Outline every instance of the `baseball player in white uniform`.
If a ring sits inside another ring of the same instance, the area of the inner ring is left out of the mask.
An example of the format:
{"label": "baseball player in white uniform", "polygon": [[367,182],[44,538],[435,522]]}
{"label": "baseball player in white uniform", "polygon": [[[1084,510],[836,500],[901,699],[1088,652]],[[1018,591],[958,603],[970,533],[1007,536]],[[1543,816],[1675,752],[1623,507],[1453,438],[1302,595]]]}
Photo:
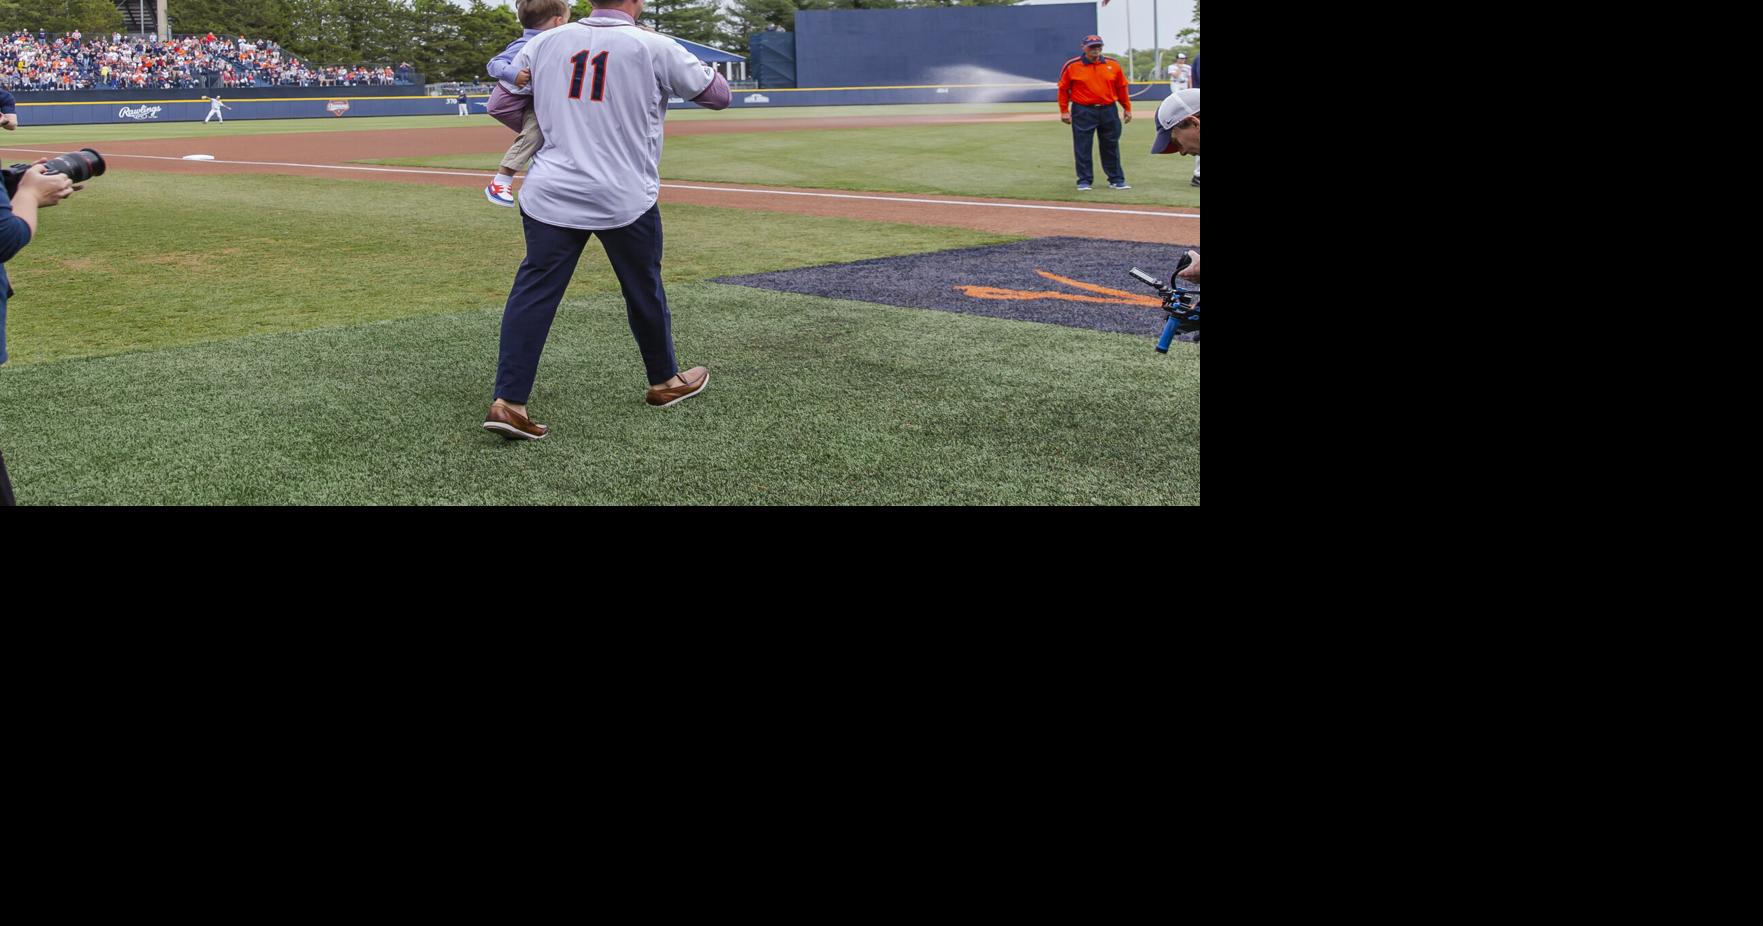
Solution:
{"label": "baseball player in white uniform", "polygon": [[1171,87],[1171,92],[1189,88],[1191,77],[1191,69],[1185,53],[1178,53],[1176,62],[1169,65],[1167,69]]}
{"label": "baseball player in white uniform", "polygon": [[222,109],[230,109],[230,106],[225,106],[219,97],[215,96],[210,99],[211,106],[208,114],[203,121],[205,125],[211,120],[217,118],[224,124],[224,117],[222,114]]}
{"label": "baseball player in white uniform", "polygon": [[669,38],[637,26],[644,0],[593,0],[593,15],[534,36],[516,55],[515,70],[530,68],[534,110],[545,142],[533,158],[519,199],[527,250],[514,281],[503,317],[494,401],[483,427],[510,439],[543,439],[549,429],[528,419],[525,409],[551,324],[589,237],[598,236],[621,285],[629,321],[647,371],[647,404],[664,408],[697,394],[708,384],[708,371],[700,366],[680,373],[674,355],[671,322],[660,272],[663,237],[657,198],[665,110],[669,97],[683,97],[711,109],[724,109],[732,100],[726,80]]}

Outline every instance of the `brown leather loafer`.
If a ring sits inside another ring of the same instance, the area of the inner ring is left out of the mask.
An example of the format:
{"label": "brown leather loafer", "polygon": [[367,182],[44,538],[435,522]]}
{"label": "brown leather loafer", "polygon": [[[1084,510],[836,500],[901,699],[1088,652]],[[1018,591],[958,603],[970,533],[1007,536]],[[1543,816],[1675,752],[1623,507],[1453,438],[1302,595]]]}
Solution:
{"label": "brown leather loafer", "polygon": [[708,383],[708,370],[700,365],[680,374],[684,384],[671,387],[653,386],[648,389],[646,397],[647,404],[654,407],[662,408],[671,406],[702,391]]}
{"label": "brown leather loafer", "polygon": [[508,440],[537,440],[546,437],[548,433],[548,427],[533,422],[525,416],[503,405],[492,405],[482,427],[487,430],[498,433]]}

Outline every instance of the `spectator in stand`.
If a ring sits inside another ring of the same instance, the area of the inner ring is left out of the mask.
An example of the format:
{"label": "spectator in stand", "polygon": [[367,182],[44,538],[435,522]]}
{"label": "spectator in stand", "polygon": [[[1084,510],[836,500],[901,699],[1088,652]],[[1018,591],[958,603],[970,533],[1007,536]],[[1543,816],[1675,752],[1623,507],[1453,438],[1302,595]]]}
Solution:
{"label": "spectator in stand", "polygon": [[415,76],[405,61],[395,75],[389,65],[313,69],[269,40],[237,42],[207,35],[161,41],[126,38],[118,34],[89,41],[74,32],[51,39],[20,31],[0,35],[0,86],[22,90],[185,88],[270,86],[357,85],[408,82]]}

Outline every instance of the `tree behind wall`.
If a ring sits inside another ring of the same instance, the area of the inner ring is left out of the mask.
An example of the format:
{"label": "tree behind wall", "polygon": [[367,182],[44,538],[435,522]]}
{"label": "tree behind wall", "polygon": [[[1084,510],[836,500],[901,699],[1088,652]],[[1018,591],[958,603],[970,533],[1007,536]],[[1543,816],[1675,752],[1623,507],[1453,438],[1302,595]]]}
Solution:
{"label": "tree behind wall", "polygon": [[488,80],[485,63],[521,32],[512,10],[477,0],[465,9],[445,0],[169,0],[168,14],[175,32],[197,34],[211,31],[218,35],[273,39],[301,60],[320,66],[410,62],[417,71],[431,81]]}
{"label": "tree behind wall", "polygon": [[400,60],[400,56],[409,45],[414,29],[414,13],[410,5],[402,0],[338,0],[338,12],[341,18],[344,43],[351,53],[350,57],[359,62],[386,62]]}
{"label": "tree behind wall", "polygon": [[[642,20],[643,24],[668,35],[727,50],[744,51],[744,39],[739,47],[731,44],[731,36],[727,27],[728,17],[720,8],[716,0],[648,0]],[[571,19],[577,19],[594,14],[589,0],[574,0]],[[790,4],[792,0],[767,0],[771,2]],[[792,3],[789,15],[795,13]]]}
{"label": "tree behind wall", "polygon": [[[477,78],[478,69],[465,72],[460,63],[472,57],[473,49],[467,46],[460,23],[464,10],[444,0],[415,0],[411,3],[412,25],[406,52],[401,53],[400,60],[409,60],[429,81],[438,82]],[[482,54],[484,63],[494,56],[514,36],[507,36],[495,49]],[[517,27],[512,35],[519,35]]]}
{"label": "tree behind wall", "polygon": [[744,47],[747,37],[753,33],[767,31],[768,27],[774,26],[785,31],[793,31],[795,15],[799,8],[797,0],[735,0],[725,12],[727,33]]}
{"label": "tree behind wall", "polygon": [[473,0],[472,5],[458,17],[458,44],[453,55],[442,60],[440,73],[444,74],[443,80],[468,80],[489,81],[486,63],[522,34],[522,29],[513,10],[502,6],[489,6],[481,0]]}
{"label": "tree behind wall", "polygon": [[646,4],[643,22],[662,33],[706,45],[718,45],[722,39],[721,32],[724,16],[714,0],[654,0]]}
{"label": "tree behind wall", "polygon": [[0,0],[0,30],[9,31],[20,29],[58,33],[76,31],[93,35],[103,32],[107,34],[123,29],[123,17],[112,0]]}
{"label": "tree behind wall", "polygon": [[173,34],[203,34],[212,32],[218,36],[235,37],[241,35],[251,38],[269,38],[281,42],[288,34],[290,15],[287,0],[167,0],[167,24]]}

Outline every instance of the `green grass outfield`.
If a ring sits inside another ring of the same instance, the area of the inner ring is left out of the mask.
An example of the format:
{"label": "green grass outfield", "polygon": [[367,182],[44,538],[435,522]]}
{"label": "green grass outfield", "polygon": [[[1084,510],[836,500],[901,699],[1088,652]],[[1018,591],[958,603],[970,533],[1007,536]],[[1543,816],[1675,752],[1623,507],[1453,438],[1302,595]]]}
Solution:
{"label": "green grass outfield", "polygon": [[[666,140],[661,163],[662,179],[877,192],[922,193],[1060,201],[1197,207],[1201,190],[1190,185],[1194,158],[1180,155],[1151,155],[1152,123],[1147,117],[1124,126],[1121,143],[1122,168],[1134,190],[1109,190],[1098,150],[1093,157],[1096,189],[1086,193],[1076,191],[1071,132],[1062,122],[949,124],[677,136]],[[496,171],[502,151],[448,156],[416,156],[363,161],[376,164]]]}
{"label": "green grass outfield", "polygon": [[[474,125],[501,125],[483,113],[461,118],[455,112],[432,116],[354,117],[242,120],[204,124],[200,121],[78,125],[31,125],[29,106],[20,109],[21,129],[0,134],[0,148],[12,144],[34,149],[42,144],[74,144],[105,141],[323,132],[379,131],[404,129],[451,128]],[[893,117],[911,115],[939,115],[1049,112],[1057,108],[1051,104],[938,104],[765,108],[740,109],[717,112],[695,108],[670,110],[667,120],[740,119],[812,119],[836,117]]]}
{"label": "green grass outfield", "polygon": [[[308,328],[467,310],[503,303],[525,247],[517,212],[487,204],[478,190],[356,180],[235,174],[210,177],[119,171],[92,180],[71,202],[43,212],[45,233],[6,265],[18,294],[8,315],[11,364],[25,364]],[[664,206],[666,237],[664,278],[668,283],[1016,240],[984,232],[683,205]],[[590,244],[571,290],[574,295],[617,292],[616,280],[597,244]]]}
{"label": "green grass outfield", "polygon": [[[915,126],[678,136],[667,141],[660,169],[665,180],[740,183],[876,192],[921,193],[1129,205],[1199,206],[1200,190],[1189,185],[1193,160],[1185,156],[1152,156],[1148,152],[1153,135],[1148,106],[1139,106],[1141,118],[1124,127],[1121,143],[1123,167],[1134,190],[1122,192],[1107,189],[1098,154],[1094,158],[1098,188],[1088,193],[1076,192],[1070,129],[1061,123],[930,124]],[[101,147],[104,141],[455,127],[465,124],[497,124],[486,116],[440,116],[238,121],[205,125],[198,122],[140,125],[28,127],[0,138],[0,150],[10,145],[39,150],[60,145]],[[919,115],[1053,113],[1057,109],[1050,103],[812,107],[723,111],[683,110],[669,112],[668,119],[689,121],[769,119],[802,121],[843,116],[893,117]],[[361,161],[365,163],[495,172],[502,150],[461,155],[404,157]]]}
{"label": "green grass outfield", "polygon": [[260,175],[180,176],[119,172],[97,179],[73,201],[42,214],[42,234],[7,265],[17,291],[9,307],[11,363],[0,369],[0,443],[24,504],[1197,504],[1199,500],[1199,349],[1182,344],[1159,356],[1146,338],[785,294],[703,282],[708,277],[1009,240],[975,232],[681,206],[666,207],[670,293],[680,360],[713,369],[706,394],[663,412],[644,406],[642,367],[604,258],[591,244],[546,350],[532,409],[555,433],[539,444],[508,444],[478,428],[494,373],[500,310],[521,251],[517,215],[485,204],[473,189]]}
{"label": "green grass outfield", "polygon": [[439,116],[238,120],[205,124],[200,121],[158,122],[131,124],[57,125],[34,126],[29,124],[27,112],[20,115],[22,126],[13,132],[0,133],[0,149],[12,146],[35,148],[59,144],[77,146],[89,144],[102,150],[97,143],[106,141],[270,135],[321,132],[348,132],[432,128],[454,128],[470,125],[501,125],[488,116],[479,114],[467,117]]}
{"label": "green grass outfield", "polygon": [[[554,430],[544,442],[511,444],[477,427],[491,395],[500,313],[497,309],[285,334],[0,371],[0,439],[22,503],[36,504],[1198,504],[1198,351],[1184,344],[1158,356],[1147,339],[928,311],[897,309],[712,284],[683,284],[670,289],[680,358],[712,368],[712,383],[702,395],[667,411],[644,406],[642,368],[617,295],[566,299],[546,351],[531,409]],[[35,413],[54,428],[33,427]]]}

